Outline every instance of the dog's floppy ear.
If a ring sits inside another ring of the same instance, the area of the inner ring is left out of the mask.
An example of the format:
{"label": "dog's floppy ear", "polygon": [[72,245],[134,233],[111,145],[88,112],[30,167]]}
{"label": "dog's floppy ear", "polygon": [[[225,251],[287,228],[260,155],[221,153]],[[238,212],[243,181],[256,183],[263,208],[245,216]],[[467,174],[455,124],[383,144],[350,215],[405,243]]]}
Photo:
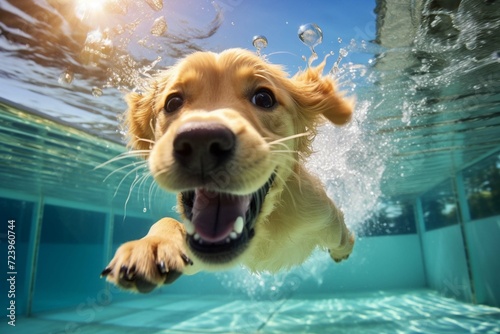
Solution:
{"label": "dog's floppy ear", "polygon": [[[152,81],[151,86],[143,93],[132,92],[126,95],[125,99],[128,105],[125,121],[125,125],[127,129],[129,139],[128,146],[135,150],[149,150],[151,146],[151,142],[154,138],[155,110],[155,101],[157,85],[157,81]],[[143,156],[147,157],[147,153]]]}
{"label": "dog's floppy ear", "polygon": [[351,119],[351,115],[354,107],[354,100],[345,98],[342,93],[335,90],[335,83],[331,76],[323,76],[322,73],[326,63],[326,59],[321,64],[316,67],[310,67],[305,70],[298,73],[290,79],[295,87],[294,99],[299,107],[303,117],[312,122],[318,115],[322,115],[327,119],[333,123],[339,125],[345,124]]}

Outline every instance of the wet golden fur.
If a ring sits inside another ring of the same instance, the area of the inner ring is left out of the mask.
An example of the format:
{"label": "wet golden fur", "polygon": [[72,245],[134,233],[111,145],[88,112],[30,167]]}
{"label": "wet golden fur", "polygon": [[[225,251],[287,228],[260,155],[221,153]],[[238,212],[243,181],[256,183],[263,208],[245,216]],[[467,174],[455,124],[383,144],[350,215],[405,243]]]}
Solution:
{"label": "wet golden fur", "polygon": [[[341,126],[350,120],[354,104],[336,91],[334,82],[330,76],[323,76],[324,62],[316,67],[310,67],[291,78],[278,66],[270,64],[249,51],[238,49],[231,49],[218,54],[206,52],[194,53],[159,75],[151,83],[151,87],[143,94],[132,93],[127,96],[129,108],[126,122],[130,135],[130,147],[135,150],[142,150],[157,183],[168,191],[178,192],[198,186],[182,175],[184,170],[172,159],[172,143],[174,134],[185,122],[217,122],[232,130],[238,140],[238,147],[230,164],[220,176],[215,176],[212,186],[233,194],[245,194],[254,192],[266,182],[273,171],[277,173],[275,180],[266,197],[255,226],[255,235],[245,252],[234,261],[223,266],[203,263],[192,254],[185,242],[186,232],[182,224],[171,218],[165,218],[156,223],[144,238],[122,245],[103,274],[112,282],[128,289],[137,290],[133,277],[139,277],[157,285],[172,281],[181,273],[190,274],[203,270],[219,270],[240,263],[252,270],[274,272],[300,264],[307,259],[315,248],[328,249],[331,257],[337,262],[348,257],[352,250],[354,241],[343,220],[343,215],[328,197],[320,181],[304,169],[304,161],[311,153],[311,143],[316,133],[317,126],[327,120]],[[266,88],[274,93],[278,106],[271,111],[260,109],[250,102],[251,95],[259,88]],[[182,93],[186,102],[176,114],[167,115],[164,110],[165,101],[172,93]],[[158,272],[158,263],[164,261],[169,273]],[[130,274],[131,280],[124,280],[121,276]],[[129,268],[121,272],[119,268]],[[192,259],[192,265],[186,258]]]}

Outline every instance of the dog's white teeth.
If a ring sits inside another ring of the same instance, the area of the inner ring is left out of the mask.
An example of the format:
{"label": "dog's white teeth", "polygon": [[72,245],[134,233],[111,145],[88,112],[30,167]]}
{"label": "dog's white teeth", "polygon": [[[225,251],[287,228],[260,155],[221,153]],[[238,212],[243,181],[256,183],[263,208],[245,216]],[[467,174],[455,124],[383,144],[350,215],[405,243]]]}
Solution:
{"label": "dog's white teeth", "polygon": [[195,232],[195,228],[194,224],[190,221],[186,219],[185,221],[184,219],[184,224],[186,231],[189,235],[193,235]]}
{"label": "dog's white teeth", "polygon": [[244,225],[244,221],[242,217],[238,217],[235,222],[234,225],[234,232],[238,233],[236,234],[241,234],[243,230]]}
{"label": "dog's white teeth", "polygon": [[196,232],[193,236],[194,240],[196,241],[200,240],[200,235],[197,233]]}
{"label": "dog's white teeth", "polygon": [[232,231],[229,236],[230,238],[234,240],[238,238],[238,234],[234,231]]}

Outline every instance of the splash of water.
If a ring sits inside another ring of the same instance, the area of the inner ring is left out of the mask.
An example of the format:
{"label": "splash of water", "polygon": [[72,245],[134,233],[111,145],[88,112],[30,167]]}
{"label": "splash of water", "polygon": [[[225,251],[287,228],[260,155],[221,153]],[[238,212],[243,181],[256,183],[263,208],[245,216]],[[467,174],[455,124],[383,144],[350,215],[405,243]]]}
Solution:
{"label": "splash of water", "polygon": [[283,271],[275,274],[265,273],[251,273],[245,268],[239,267],[229,271],[214,273],[223,286],[230,291],[241,293],[253,299],[265,299],[277,302],[290,296],[304,284],[312,284],[321,285],[323,282],[324,273],[332,261],[329,255],[323,251],[316,251],[305,263],[300,266],[287,271]]}
{"label": "splash of water", "polygon": [[317,24],[313,23],[309,23],[300,26],[298,30],[298,37],[304,44],[310,48],[311,54],[308,60],[308,66],[310,66],[315,59],[319,58],[314,48],[318,45],[322,43],[323,37],[323,33],[321,29]]}
{"label": "splash of water", "polygon": [[349,53],[347,49],[346,48],[342,48],[340,49],[339,50],[339,55],[337,59],[332,67],[331,72],[331,74],[335,74],[339,71],[339,67],[340,63],[348,54]]}
{"label": "splash of water", "polygon": [[308,166],[311,171],[318,175],[327,188],[327,193],[344,212],[346,224],[355,231],[362,229],[362,224],[373,210],[382,194],[381,187],[381,181],[385,166],[385,157],[381,150],[387,143],[380,142],[380,137],[374,135],[368,120],[368,115],[372,108],[372,101],[358,101],[352,120],[347,126],[337,127],[329,124],[322,127],[319,132],[313,145],[314,150],[318,153],[311,157]]}

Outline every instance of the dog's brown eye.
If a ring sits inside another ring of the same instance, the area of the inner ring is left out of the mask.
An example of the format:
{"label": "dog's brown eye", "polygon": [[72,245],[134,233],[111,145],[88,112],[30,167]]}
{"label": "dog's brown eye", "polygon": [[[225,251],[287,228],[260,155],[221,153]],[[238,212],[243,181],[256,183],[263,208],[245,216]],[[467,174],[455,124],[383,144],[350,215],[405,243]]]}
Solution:
{"label": "dog's brown eye", "polygon": [[261,89],[256,92],[251,98],[251,102],[255,105],[262,108],[269,109],[273,107],[276,103],[275,97],[274,97],[273,93],[266,89]]}
{"label": "dog's brown eye", "polygon": [[167,113],[172,113],[176,111],[181,108],[184,103],[183,97],[178,94],[173,94],[169,96],[168,96],[166,100],[165,106],[164,108]]}

